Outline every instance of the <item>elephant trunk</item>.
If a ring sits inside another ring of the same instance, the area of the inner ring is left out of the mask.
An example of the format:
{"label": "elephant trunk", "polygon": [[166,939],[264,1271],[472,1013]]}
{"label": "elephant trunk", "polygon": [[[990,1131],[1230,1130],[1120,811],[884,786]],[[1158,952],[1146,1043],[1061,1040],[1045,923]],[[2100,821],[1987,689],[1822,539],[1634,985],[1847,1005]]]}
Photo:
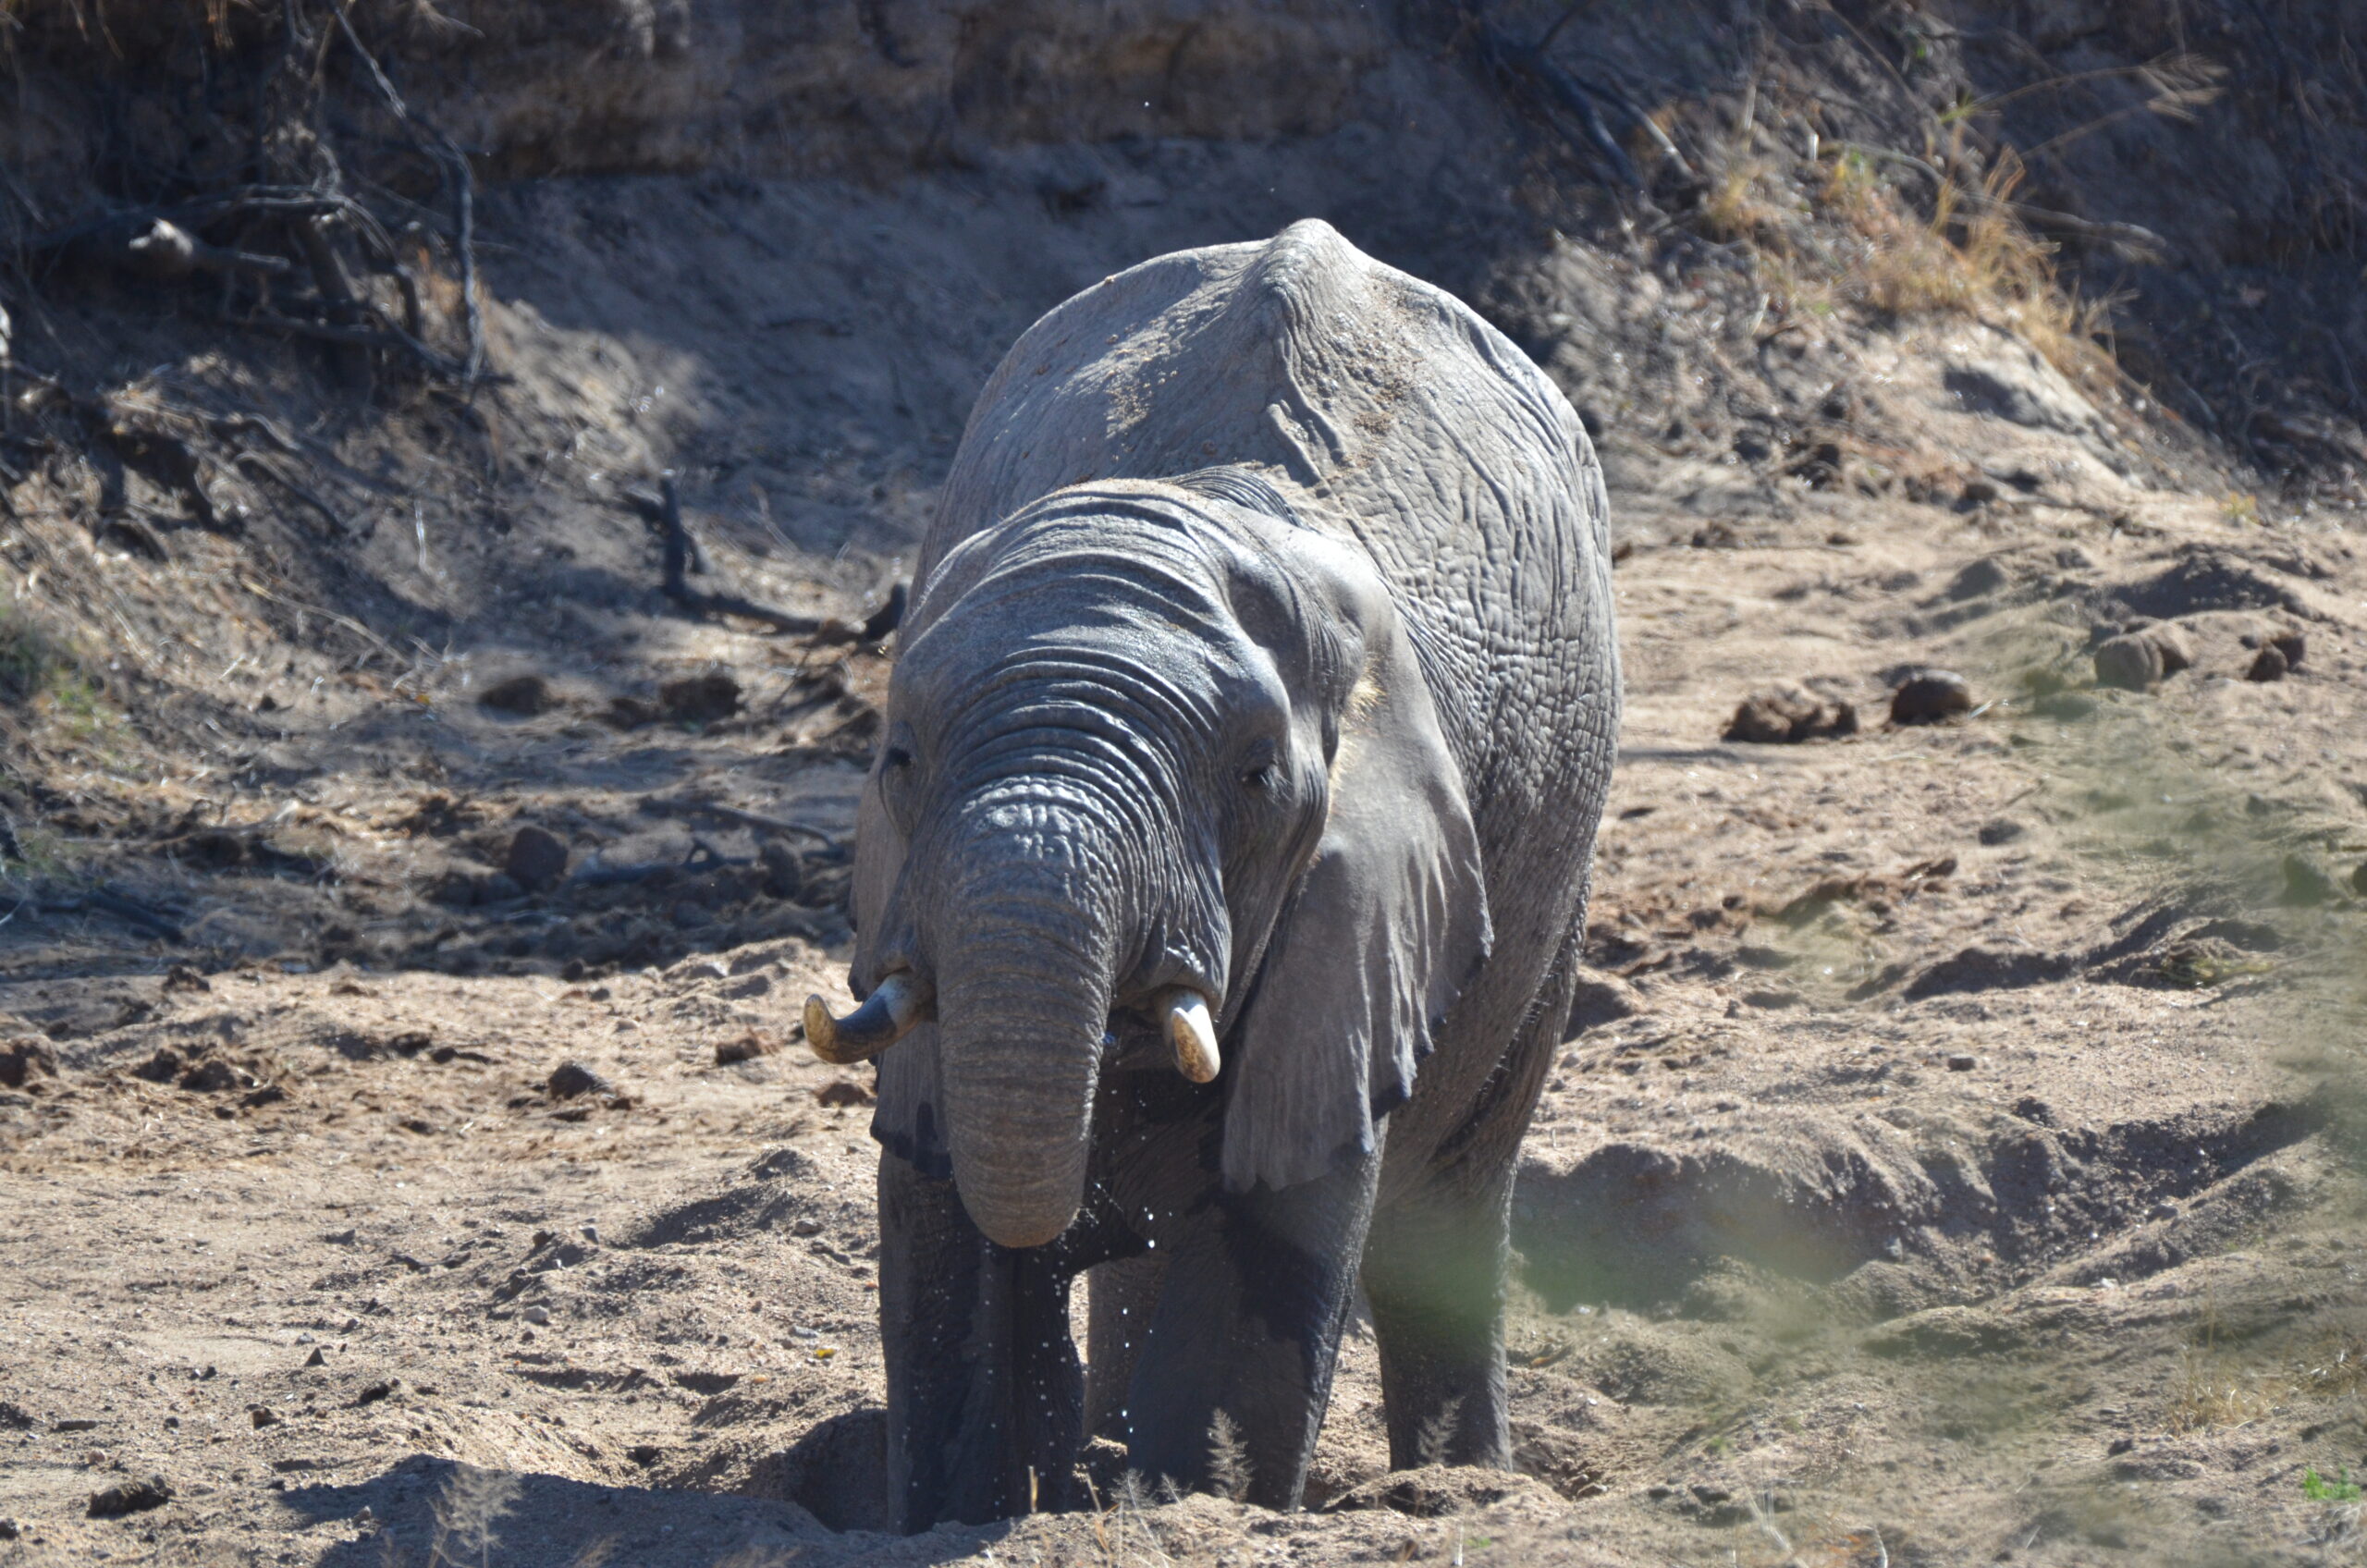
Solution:
{"label": "elephant trunk", "polygon": [[1084,1200],[1092,1112],[1111,995],[1119,901],[1105,878],[1087,874],[1096,839],[1065,823],[1062,832],[990,836],[991,847],[964,859],[964,897],[950,901],[936,950],[938,1039],[949,1144],[958,1189],[972,1219],[989,1239],[1007,1247],[1028,1247],[1050,1242],[1068,1227]]}

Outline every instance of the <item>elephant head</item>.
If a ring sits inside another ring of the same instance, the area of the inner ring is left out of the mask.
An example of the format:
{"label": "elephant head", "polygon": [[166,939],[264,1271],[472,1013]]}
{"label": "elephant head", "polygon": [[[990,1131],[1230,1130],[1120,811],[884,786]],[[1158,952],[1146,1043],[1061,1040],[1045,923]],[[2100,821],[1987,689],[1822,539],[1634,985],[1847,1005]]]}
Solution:
{"label": "elephant head", "polygon": [[1049,1243],[1071,1223],[1084,1197],[1096,1086],[1119,1042],[1160,1028],[1176,1069],[1223,1100],[1222,1176],[1234,1190],[1306,1181],[1374,1141],[1374,1119],[1404,1096],[1436,1022],[1486,951],[1489,919],[1463,777],[1444,741],[1407,629],[1367,558],[1300,521],[1282,495],[1244,472],[1220,470],[1171,483],[1110,482],[1061,490],[966,538],[929,571],[910,619],[858,824],[854,987],[869,1000],[843,1021],[809,1003],[808,1038],[832,1060],[884,1055],[877,1133],[891,1149],[952,1178],[981,1232],[1012,1248]]}

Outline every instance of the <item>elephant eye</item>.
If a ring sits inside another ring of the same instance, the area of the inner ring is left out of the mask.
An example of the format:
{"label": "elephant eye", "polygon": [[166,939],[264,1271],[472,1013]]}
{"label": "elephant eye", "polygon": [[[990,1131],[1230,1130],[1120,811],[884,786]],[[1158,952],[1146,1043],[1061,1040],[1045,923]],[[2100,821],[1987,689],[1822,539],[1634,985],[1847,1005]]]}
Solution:
{"label": "elephant eye", "polygon": [[1261,791],[1273,788],[1281,782],[1282,775],[1279,758],[1279,749],[1269,738],[1254,744],[1241,761],[1235,777],[1245,789]]}
{"label": "elephant eye", "polygon": [[885,751],[882,758],[884,768],[889,771],[901,771],[910,767],[914,761],[912,752],[901,745],[890,745]]}

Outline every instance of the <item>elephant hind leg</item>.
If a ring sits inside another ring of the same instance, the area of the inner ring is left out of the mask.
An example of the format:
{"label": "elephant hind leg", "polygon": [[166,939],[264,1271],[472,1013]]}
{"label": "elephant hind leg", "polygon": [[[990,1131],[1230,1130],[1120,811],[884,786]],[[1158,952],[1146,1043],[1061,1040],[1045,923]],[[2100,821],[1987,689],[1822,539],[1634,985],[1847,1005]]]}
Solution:
{"label": "elephant hind leg", "polygon": [[1363,1259],[1362,1281],[1372,1308],[1393,1470],[1439,1464],[1510,1467],[1504,1332],[1511,1196],[1520,1142],[1563,1035],[1576,977],[1577,932],[1575,928],[1548,973],[1525,1023],[1463,1127],[1417,1178],[1376,1213]]}
{"label": "elephant hind leg", "polygon": [[1087,1271],[1088,1319],[1085,1427],[1087,1435],[1123,1441],[1128,1390],[1166,1271],[1166,1259],[1147,1252],[1142,1256],[1103,1263]]}

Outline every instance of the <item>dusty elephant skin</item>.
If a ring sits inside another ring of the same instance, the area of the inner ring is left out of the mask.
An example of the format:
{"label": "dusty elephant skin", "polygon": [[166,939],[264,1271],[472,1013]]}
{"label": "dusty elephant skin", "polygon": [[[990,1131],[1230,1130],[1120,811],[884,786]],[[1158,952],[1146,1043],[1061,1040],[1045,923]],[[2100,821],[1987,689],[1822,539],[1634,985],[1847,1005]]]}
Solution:
{"label": "dusty elephant skin", "polygon": [[[877,1120],[891,1513],[906,1531],[1083,1501],[1073,1477],[1088,1411],[1144,1476],[1287,1508],[1299,1501],[1359,1268],[1379,1336],[1392,1464],[1507,1463],[1502,1303],[1513,1160],[1570,1003],[1593,837],[1607,787],[1619,703],[1600,471],[1569,405],[1512,346],[1452,298],[1370,261],[1318,221],[1267,241],[1168,255],[1117,276],[1052,312],[1014,347],[976,405],[928,540],[858,834],[854,989],[889,998],[844,1027],[884,1047]],[[1089,1398],[1067,1326],[1072,1278],[1097,1267]]]}

